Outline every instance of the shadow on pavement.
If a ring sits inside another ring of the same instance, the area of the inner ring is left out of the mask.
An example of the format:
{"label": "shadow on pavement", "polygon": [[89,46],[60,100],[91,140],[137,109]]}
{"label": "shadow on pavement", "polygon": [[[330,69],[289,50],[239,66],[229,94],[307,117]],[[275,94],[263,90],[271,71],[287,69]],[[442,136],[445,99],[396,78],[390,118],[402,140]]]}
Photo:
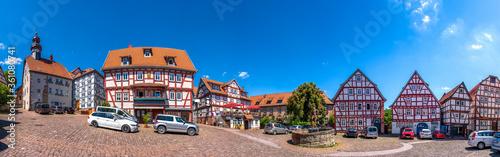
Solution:
{"label": "shadow on pavement", "polygon": [[[16,125],[20,124],[20,122],[16,122],[5,120],[0,120],[0,139],[3,139],[1,140],[8,138],[6,137],[10,135],[10,134],[6,132],[9,130],[4,129],[5,127],[9,129],[11,128],[9,127],[11,124],[12,123]],[[8,145],[2,142],[0,142],[0,152],[1,152],[7,149],[8,147]]]}

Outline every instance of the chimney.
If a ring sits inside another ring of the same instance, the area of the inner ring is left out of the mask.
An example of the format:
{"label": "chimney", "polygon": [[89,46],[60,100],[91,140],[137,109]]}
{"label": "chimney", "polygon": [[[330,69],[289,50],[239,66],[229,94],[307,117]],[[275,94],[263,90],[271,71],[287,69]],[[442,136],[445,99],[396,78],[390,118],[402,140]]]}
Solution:
{"label": "chimney", "polygon": [[131,43],[128,47],[128,48],[132,48],[132,44]]}
{"label": "chimney", "polygon": [[51,60],[49,61],[53,61],[53,55],[50,55],[49,59]]}
{"label": "chimney", "polygon": [[244,86],[242,86],[241,90],[245,91],[244,90]]}

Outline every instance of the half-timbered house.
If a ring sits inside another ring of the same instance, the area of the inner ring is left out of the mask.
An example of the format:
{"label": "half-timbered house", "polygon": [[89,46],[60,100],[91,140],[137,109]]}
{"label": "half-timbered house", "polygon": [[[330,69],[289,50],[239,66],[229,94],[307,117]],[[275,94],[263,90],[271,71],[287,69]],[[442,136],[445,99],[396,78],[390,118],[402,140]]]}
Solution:
{"label": "half-timbered house", "polygon": [[416,70],[402,89],[402,90],[396,99],[390,107],[392,111],[393,118],[392,125],[392,134],[400,134],[401,128],[409,127],[414,129],[416,135],[423,129],[440,130],[439,128],[441,119],[440,118],[440,112],[441,106],[439,102],[435,96],[430,89],[428,84],[422,78]]}
{"label": "half-timbered house", "polygon": [[442,104],[441,110],[442,124],[446,125],[445,126],[445,130],[443,130],[451,136],[466,136],[467,130],[469,111],[469,106],[472,100],[466,87],[463,82],[458,85],[447,93],[446,92],[440,100],[441,106]]}
{"label": "half-timbered house", "polygon": [[338,131],[344,131],[348,128],[356,128],[360,130],[367,126],[377,126],[379,133],[383,133],[384,127],[383,123],[384,119],[383,117],[384,103],[386,100],[378,88],[376,84],[371,81],[361,70],[357,69],[345,82],[341,84],[340,88],[332,99],[334,104],[335,118],[335,129]]}
{"label": "half-timbered house", "polygon": [[145,114],[151,115],[151,119],[157,116],[156,114],[164,113],[176,115],[180,116],[188,121],[192,121],[192,105],[193,75],[197,72],[186,51],[177,49],[154,47],[133,47],[130,45],[128,48],[110,51],[109,52],[102,69],[105,75],[106,100],[113,106],[127,110],[137,117],[141,122]]}
{"label": "half-timbered house", "polygon": [[469,126],[468,130],[472,131],[483,130],[499,130],[500,116],[500,82],[498,77],[490,75],[473,88],[469,93],[472,99],[472,102],[470,106],[469,121]]}
{"label": "half-timbered house", "polygon": [[205,78],[201,78],[199,83],[197,96],[200,101],[197,108],[197,116],[198,123],[213,125],[218,125],[222,122],[223,126],[234,128],[238,127],[242,129],[250,129],[258,124],[259,120],[258,118],[253,116],[243,108],[250,106],[251,99],[248,97],[248,93],[239,85],[235,79],[233,79],[225,83]]}

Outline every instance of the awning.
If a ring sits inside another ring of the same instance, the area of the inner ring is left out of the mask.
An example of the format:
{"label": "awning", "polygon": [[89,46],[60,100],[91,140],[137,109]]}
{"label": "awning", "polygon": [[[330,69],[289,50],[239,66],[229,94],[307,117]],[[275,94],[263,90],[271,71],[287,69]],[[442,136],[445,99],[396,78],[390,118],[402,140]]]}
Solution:
{"label": "awning", "polygon": [[255,118],[251,115],[244,115],[245,117],[245,119],[253,119]]}

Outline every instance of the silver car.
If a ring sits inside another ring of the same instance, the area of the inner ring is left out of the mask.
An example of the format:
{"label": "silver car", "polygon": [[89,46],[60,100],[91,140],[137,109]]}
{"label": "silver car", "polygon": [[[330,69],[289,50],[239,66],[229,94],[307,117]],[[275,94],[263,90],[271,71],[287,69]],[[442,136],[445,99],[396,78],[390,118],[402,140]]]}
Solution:
{"label": "silver car", "polygon": [[267,134],[273,133],[271,134],[276,135],[278,133],[282,133],[287,134],[289,133],[287,128],[282,124],[278,123],[270,123],[266,124],[264,131]]}
{"label": "silver car", "polygon": [[485,131],[476,131],[472,132],[469,136],[468,143],[470,146],[476,147],[479,149],[483,149],[492,145],[494,139],[493,135],[495,134],[495,131],[489,130]]}
{"label": "silver car", "polygon": [[494,138],[491,146],[491,150],[496,153],[497,152],[499,152],[500,150],[500,132],[496,132],[494,136],[493,136]]}
{"label": "silver car", "polygon": [[362,134],[365,138],[372,137],[370,138],[375,138],[375,140],[378,136],[378,128],[374,126],[367,126],[369,127],[365,127],[361,132],[361,136]]}
{"label": "silver car", "polygon": [[290,125],[288,129],[290,133],[297,130],[301,130],[302,129],[302,125],[292,125],[291,127]]}
{"label": "silver car", "polygon": [[180,117],[175,115],[159,114],[158,114],[155,119],[154,129],[155,129],[159,132],[157,133],[163,134],[167,132],[177,132],[186,133],[191,136],[193,136],[198,133],[199,133],[199,127],[195,124],[190,122],[186,122],[185,120]]}

